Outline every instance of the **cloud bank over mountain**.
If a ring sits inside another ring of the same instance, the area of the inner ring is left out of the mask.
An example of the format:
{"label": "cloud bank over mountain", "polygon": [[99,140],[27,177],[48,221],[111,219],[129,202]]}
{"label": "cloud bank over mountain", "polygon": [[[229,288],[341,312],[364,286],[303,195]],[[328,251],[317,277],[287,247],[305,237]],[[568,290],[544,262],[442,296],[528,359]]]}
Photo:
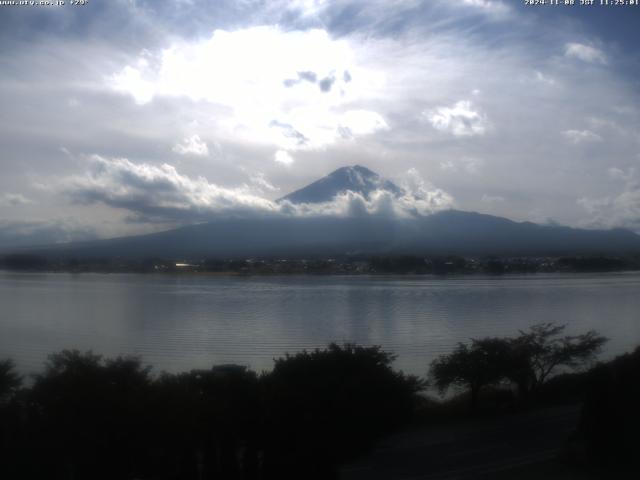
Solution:
{"label": "cloud bank over mountain", "polygon": [[235,188],[223,187],[210,182],[203,177],[190,177],[180,173],[171,165],[136,164],[124,158],[105,158],[98,155],[92,155],[86,159],[88,167],[87,173],[62,179],[57,187],[69,196],[73,202],[85,205],[100,203],[131,213],[128,221],[182,224],[226,217],[248,217],[271,216],[306,217],[323,216],[352,217],[371,215],[403,218],[424,215],[452,207],[454,203],[452,197],[445,192],[433,187],[421,178],[416,170],[409,170],[402,179],[402,189],[387,181],[378,183],[365,193],[361,191],[357,180],[359,173],[351,167],[340,169],[353,175],[353,181],[335,188],[321,201],[293,201],[286,198],[279,201],[266,200],[259,194],[261,187],[271,186],[264,177],[254,178],[254,184],[244,184]]}

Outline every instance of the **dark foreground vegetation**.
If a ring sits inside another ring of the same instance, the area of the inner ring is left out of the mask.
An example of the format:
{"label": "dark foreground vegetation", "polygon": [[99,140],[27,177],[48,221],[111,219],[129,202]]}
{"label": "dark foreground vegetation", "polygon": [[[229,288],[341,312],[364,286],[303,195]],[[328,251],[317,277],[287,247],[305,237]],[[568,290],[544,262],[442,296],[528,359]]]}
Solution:
{"label": "dark foreground vegetation", "polygon": [[423,391],[427,382],[392,369],[393,355],[377,347],[332,344],[328,348],[277,358],[272,372],[259,374],[238,365],[226,365],[184,373],[155,375],[135,357],[103,358],[90,352],[64,351],[50,356],[44,371],[25,383],[9,360],[0,362],[0,478],[15,479],[325,479],[338,478],[338,466],[367,452],[378,439],[408,424],[427,428],[434,422],[490,412],[501,415],[554,402],[581,401],[584,405],[581,423],[572,440],[574,460],[596,468],[631,469],[638,466],[635,451],[640,430],[640,350],[578,374],[554,375],[557,369],[581,366],[594,355],[605,340],[593,332],[578,336],[562,336],[562,327],[544,323],[512,339],[478,339],[433,362],[429,381],[443,389],[452,384],[471,390],[444,402],[428,398]]}
{"label": "dark foreground vegetation", "polygon": [[362,452],[378,438],[407,422],[413,412],[421,381],[391,369],[393,356],[376,347],[330,345],[328,349],[301,353],[276,360],[273,370],[261,376],[243,367],[231,365],[177,374],[164,373],[156,377],[135,358],[104,359],[89,352],[65,351],[51,356],[43,373],[36,376],[31,387],[20,389],[21,382],[8,360],[0,366],[1,398],[1,478],[96,479],[253,479],[334,478],[339,463]]}

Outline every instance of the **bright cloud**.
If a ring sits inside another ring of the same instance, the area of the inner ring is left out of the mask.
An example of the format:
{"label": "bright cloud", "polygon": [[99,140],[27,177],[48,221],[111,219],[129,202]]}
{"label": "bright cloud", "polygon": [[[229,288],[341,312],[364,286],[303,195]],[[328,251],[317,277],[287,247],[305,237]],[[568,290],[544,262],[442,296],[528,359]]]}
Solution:
{"label": "bright cloud", "polygon": [[208,216],[214,212],[272,211],[274,207],[272,203],[251,193],[247,186],[236,188],[227,188],[212,184],[202,177],[193,178],[180,174],[172,165],[164,164],[158,166],[144,163],[136,164],[125,158],[106,158],[93,154],[88,160],[90,168],[85,175],[73,177],[65,181],[64,186],[75,202],[83,204],[102,203],[112,207],[125,209],[138,215],[144,220],[169,219],[184,221],[193,220]]}
{"label": "bright cloud", "polygon": [[[500,19],[505,17],[510,13],[510,9],[508,5],[502,1],[498,0],[463,0],[459,5],[464,8],[470,8],[477,9],[487,15]],[[449,2],[456,6],[456,2]]]}
{"label": "bright cloud", "polygon": [[269,181],[264,173],[260,172],[255,172],[257,173],[250,174],[249,178],[251,183],[256,186],[259,191],[265,191],[275,192],[280,190],[280,188],[275,186]]}
{"label": "bright cloud", "polygon": [[17,193],[7,193],[0,195],[0,206],[5,206],[16,207],[16,206],[32,204],[33,201],[21,194]]}
{"label": "bright cloud", "polygon": [[535,71],[535,79],[540,82],[548,85],[551,86],[556,84],[556,81],[552,78],[547,75],[546,75],[539,71]]}
{"label": "bright cloud", "polygon": [[435,187],[424,179],[417,169],[412,167],[399,179],[399,183],[406,195],[400,196],[400,201],[404,208],[409,210],[413,209],[418,214],[424,215],[436,211],[453,208],[455,206],[455,202],[452,196],[443,190]]}
{"label": "bright cloud", "polygon": [[434,110],[428,111],[423,114],[435,129],[460,137],[480,135],[485,135],[488,124],[487,118],[474,109],[471,101],[459,101],[450,107],[439,107]]}
{"label": "bright cloud", "polygon": [[572,42],[565,45],[565,56],[575,58],[588,63],[595,63],[606,64],[607,60],[603,51],[591,46],[579,43]]}
{"label": "bright cloud", "polygon": [[177,153],[181,155],[208,156],[209,152],[208,146],[205,142],[200,139],[199,135],[195,134],[190,137],[186,137],[182,142],[175,145],[172,150]]}
{"label": "bright cloud", "polygon": [[574,144],[578,144],[588,142],[598,142],[603,140],[598,134],[588,130],[571,130],[567,130],[562,132],[567,140]]}
{"label": "bright cloud", "polygon": [[277,150],[274,156],[274,160],[275,162],[283,165],[288,166],[292,165],[294,163],[294,159],[287,151],[281,150]]}
{"label": "bright cloud", "polygon": [[370,134],[380,130],[387,130],[389,127],[383,117],[377,113],[365,110],[349,110],[341,115],[339,121],[339,128],[341,132],[345,132],[353,136],[357,136]]}
{"label": "bright cloud", "polygon": [[636,169],[632,168],[625,170],[613,166],[608,172],[612,179],[622,182],[622,191],[616,194],[598,198],[586,197],[579,198],[577,202],[590,216],[584,223],[588,226],[601,228],[624,227],[640,232],[640,178]]}
{"label": "bright cloud", "polygon": [[241,136],[245,140],[272,144],[289,149],[309,149],[323,147],[341,138],[346,130],[353,136],[367,135],[388,127],[381,115],[374,111],[349,108],[364,93],[383,84],[384,78],[382,74],[359,65],[349,41],[332,39],[325,30],[286,31],[274,26],[261,26],[232,31],[216,30],[208,40],[194,42],[176,41],[150,61],[143,57],[107,79],[115,90],[131,95],[138,104],[147,104],[157,97],[185,97],[195,101],[203,101],[229,108],[232,115],[222,122],[229,135]]}
{"label": "bright cloud", "polygon": [[454,160],[448,160],[440,162],[440,169],[447,172],[456,173],[461,172],[465,172],[469,174],[476,174],[480,171],[484,164],[484,160],[477,158],[473,158],[465,157],[460,159]]}
{"label": "bright cloud", "polygon": [[447,193],[434,187],[422,179],[416,169],[408,171],[403,181],[403,195],[397,196],[386,190],[376,190],[366,198],[359,194],[348,191],[336,196],[332,202],[308,204],[293,204],[287,201],[276,202],[265,199],[258,194],[265,190],[277,189],[259,172],[251,177],[252,183],[258,186],[257,191],[246,185],[235,188],[222,187],[212,183],[202,177],[193,178],[178,172],[173,166],[166,164],[157,166],[144,163],[136,164],[125,158],[109,158],[93,155],[88,158],[89,168],[86,174],[65,179],[61,185],[75,202],[86,205],[100,203],[114,208],[123,209],[133,214],[132,220],[145,222],[180,223],[206,220],[223,215],[246,216],[260,215],[313,216],[332,215],[336,216],[377,215],[408,217],[427,214],[451,207],[454,199]]}

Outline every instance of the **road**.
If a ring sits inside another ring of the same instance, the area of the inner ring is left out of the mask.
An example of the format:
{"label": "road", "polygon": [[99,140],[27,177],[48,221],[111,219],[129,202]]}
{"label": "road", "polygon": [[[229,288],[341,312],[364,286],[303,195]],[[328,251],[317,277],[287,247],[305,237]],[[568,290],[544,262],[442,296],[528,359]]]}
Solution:
{"label": "road", "polygon": [[577,425],[579,418],[579,406],[565,406],[508,415],[499,418],[471,420],[448,426],[427,427],[397,434],[386,439],[367,457],[345,467],[341,471],[341,478],[345,480],[437,480],[502,478],[506,471],[526,471],[527,466],[541,465],[556,457]]}

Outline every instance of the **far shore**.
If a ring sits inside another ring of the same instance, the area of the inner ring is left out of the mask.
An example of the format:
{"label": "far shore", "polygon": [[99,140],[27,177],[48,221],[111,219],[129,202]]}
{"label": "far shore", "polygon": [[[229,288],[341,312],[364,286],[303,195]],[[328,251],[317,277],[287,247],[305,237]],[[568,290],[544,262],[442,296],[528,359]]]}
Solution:
{"label": "far shore", "polygon": [[640,271],[640,256],[615,256],[593,255],[519,257],[496,256],[478,257],[402,255],[368,256],[356,255],[331,257],[218,259],[212,258],[197,259],[121,258],[61,258],[55,259],[28,254],[0,255],[0,270],[28,272],[65,273],[112,273],[183,274],[222,277],[251,276],[287,276],[292,275],[333,276],[356,275],[382,276],[387,275],[429,275],[438,276],[461,275],[490,275],[568,273],[616,273]]}

